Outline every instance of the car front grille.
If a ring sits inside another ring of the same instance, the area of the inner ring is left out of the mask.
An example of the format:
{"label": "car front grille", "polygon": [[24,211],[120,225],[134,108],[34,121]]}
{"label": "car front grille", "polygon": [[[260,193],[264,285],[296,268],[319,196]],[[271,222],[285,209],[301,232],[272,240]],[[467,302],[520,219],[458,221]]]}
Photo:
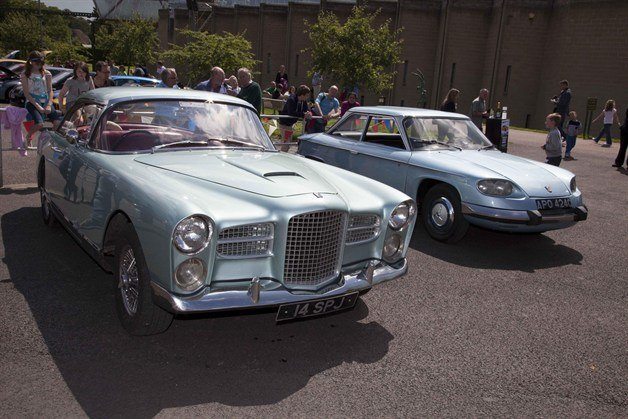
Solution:
{"label": "car front grille", "polygon": [[346,241],[347,244],[354,244],[368,242],[375,238],[379,235],[381,228],[381,221],[379,216],[374,214],[365,214],[361,215],[354,215],[350,217],[349,222]]}
{"label": "car front grille", "polygon": [[345,219],[345,214],[339,211],[327,210],[296,215],[289,220],[284,265],[284,284],[289,287],[310,287],[319,285],[339,275],[340,261],[344,239]]}
{"label": "car front grille", "polygon": [[242,225],[224,229],[219,233],[216,251],[219,257],[231,259],[240,259],[262,257],[271,255],[272,251],[274,235],[274,225],[271,223],[260,223],[256,224]]}

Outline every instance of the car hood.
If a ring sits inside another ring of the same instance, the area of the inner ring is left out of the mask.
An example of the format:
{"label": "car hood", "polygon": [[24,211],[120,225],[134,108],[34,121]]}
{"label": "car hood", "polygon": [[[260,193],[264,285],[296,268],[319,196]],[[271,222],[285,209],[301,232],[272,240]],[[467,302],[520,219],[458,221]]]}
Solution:
{"label": "car hood", "polygon": [[455,151],[441,151],[437,153],[452,159],[456,159],[458,168],[463,168],[463,173],[470,172],[478,177],[490,177],[499,178],[504,177],[510,180],[523,189],[525,193],[532,197],[554,197],[570,195],[569,185],[565,183],[562,179],[552,172],[553,167],[537,162],[497,151],[483,151],[471,150]]}
{"label": "car hood", "polygon": [[279,197],[314,193],[329,194],[334,194],[338,192],[334,187],[308,165],[306,160],[283,153],[269,152],[236,151],[220,152],[172,151],[140,156],[135,158],[136,162],[200,179],[213,183],[270,197]]}

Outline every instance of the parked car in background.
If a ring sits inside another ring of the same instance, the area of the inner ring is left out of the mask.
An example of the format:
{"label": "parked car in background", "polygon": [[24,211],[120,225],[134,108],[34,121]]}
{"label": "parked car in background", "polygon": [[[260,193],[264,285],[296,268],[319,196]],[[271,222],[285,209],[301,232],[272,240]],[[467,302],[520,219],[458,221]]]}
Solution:
{"label": "parked car in background", "polygon": [[[46,67],[47,70],[51,72],[52,77],[53,97],[53,104],[56,109],[60,109],[57,97],[66,80],[73,76],[73,70],[61,67]],[[23,90],[18,77],[18,84],[12,90],[9,95],[12,102],[17,104],[23,106],[25,99]]]}
{"label": "parked car in background", "polygon": [[430,110],[394,107],[355,107],[325,133],[307,135],[300,137],[298,153],[306,157],[354,172],[382,182],[406,193],[417,200],[422,222],[429,234],[436,240],[455,242],[463,237],[470,223],[490,229],[509,232],[533,233],[568,227],[587,218],[588,212],[576,183],[576,176],[567,170],[497,151],[467,116]]}
{"label": "parked car in background", "polygon": [[277,306],[277,321],[320,315],[353,307],[360,295],[375,285],[407,273],[406,253],[415,221],[416,203],[405,194],[373,180],[311,160],[276,151],[252,105],[231,96],[191,90],[112,87],[93,90],[82,95],[56,131],[45,131],[40,142],[37,177],[40,190],[43,221],[50,226],[57,219],[107,271],[113,272],[116,285],[116,309],[123,325],[131,334],[152,334],[166,330],[174,314]]}
{"label": "parked car in background", "polygon": [[5,102],[9,102],[11,93],[14,88],[21,85],[20,78],[20,71],[15,71],[6,66],[0,64],[0,101]]}
{"label": "parked car in background", "polygon": [[116,86],[128,86],[154,87],[161,82],[159,80],[145,77],[127,76],[111,76],[111,78],[114,82]]}
{"label": "parked car in background", "polygon": [[[23,60],[12,59],[0,58],[0,67],[4,67],[7,68],[15,73],[20,74],[22,71],[26,62]],[[1,74],[0,77],[0,81],[2,77],[2,75]]]}

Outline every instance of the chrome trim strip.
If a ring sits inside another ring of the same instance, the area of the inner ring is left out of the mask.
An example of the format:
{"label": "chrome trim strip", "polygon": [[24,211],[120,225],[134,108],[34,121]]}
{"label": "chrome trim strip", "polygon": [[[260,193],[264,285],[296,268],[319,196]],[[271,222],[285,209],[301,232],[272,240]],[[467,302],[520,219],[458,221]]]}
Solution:
{"label": "chrome trim strip", "polygon": [[530,221],[530,218],[526,210],[508,210],[486,207],[462,202],[462,212],[464,215],[488,218],[494,221],[513,222],[519,222],[524,223]]}
{"label": "chrome trim strip", "polygon": [[408,270],[407,260],[403,259],[401,266],[397,267],[381,264],[376,269],[371,264],[361,271],[344,275],[338,287],[322,293],[313,292],[309,293],[302,292],[294,293],[283,287],[269,291],[260,290],[257,303],[252,302],[257,293],[255,285],[251,285],[251,291],[247,289],[212,291],[208,288],[198,294],[191,296],[180,296],[172,294],[155,282],[151,282],[155,302],[167,310],[176,313],[183,313],[204,312],[253,308],[272,307],[288,303],[294,303],[338,296],[357,291],[367,290],[373,286],[405,275]]}

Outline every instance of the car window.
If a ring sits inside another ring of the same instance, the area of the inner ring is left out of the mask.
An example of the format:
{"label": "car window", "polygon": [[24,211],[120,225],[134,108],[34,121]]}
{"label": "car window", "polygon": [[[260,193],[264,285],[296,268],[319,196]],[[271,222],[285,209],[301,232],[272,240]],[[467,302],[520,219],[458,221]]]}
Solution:
{"label": "car window", "polygon": [[438,148],[452,146],[464,149],[478,149],[492,145],[470,120],[457,118],[425,118],[413,117],[404,120],[404,127],[407,136],[411,143],[413,149]]}
{"label": "car window", "polygon": [[83,140],[88,140],[90,136],[93,122],[96,118],[102,109],[100,106],[92,104],[88,104],[78,108],[64,120],[59,129],[60,134],[66,135],[71,130],[75,130],[79,133],[79,138]]}
{"label": "car window", "polygon": [[368,115],[356,114],[352,114],[343,121],[330,132],[330,134],[336,136],[351,140],[359,141],[361,137],[368,119]]}
{"label": "car window", "polygon": [[250,108],[237,105],[193,100],[155,99],[143,101],[125,102],[112,107],[101,119],[93,148],[113,152],[168,151],[178,148],[192,147],[203,148],[242,148],[266,150],[275,150],[258,117]]}
{"label": "car window", "polygon": [[372,116],[369,123],[364,140],[364,142],[378,144],[384,146],[400,149],[405,149],[405,146],[397,124],[394,118],[383,116]]}

